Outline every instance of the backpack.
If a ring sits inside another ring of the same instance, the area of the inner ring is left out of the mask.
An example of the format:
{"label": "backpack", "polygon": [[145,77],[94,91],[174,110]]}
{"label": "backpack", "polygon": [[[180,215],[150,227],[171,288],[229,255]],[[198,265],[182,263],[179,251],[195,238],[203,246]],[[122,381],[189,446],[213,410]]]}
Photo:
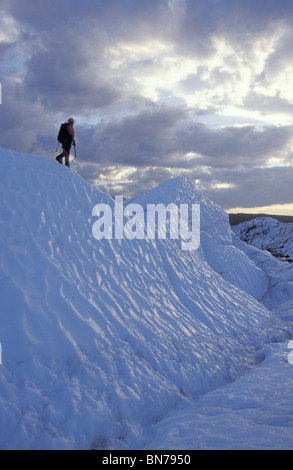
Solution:
{"label": "backpack", "polygon": [[62,143],[68,138],[69,134],[67,128],[68,124],[67,122],[62,124],[61,124],[57,138],[58,142],[61,143]]}

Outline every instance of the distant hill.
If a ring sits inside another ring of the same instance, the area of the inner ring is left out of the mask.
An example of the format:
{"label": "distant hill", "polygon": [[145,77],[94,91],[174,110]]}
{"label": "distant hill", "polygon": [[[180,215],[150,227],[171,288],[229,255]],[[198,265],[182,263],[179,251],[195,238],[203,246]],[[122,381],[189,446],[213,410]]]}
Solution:
{"label": "distant hill", "polygon": [[285,223],[293,223],[293,216],[284,216],[265,214],[252,214],[241,213],[237,214],[228,214],[230,223],[231,226],[240,224],[240,223],[248,221],[254,219],[262,217],[269,217]]}
{"label": "distant hill", "polygon": [[270,217],[262,217],[260,218],[256,218],[252,220],[243,222],[232,227],[232,230],[239,239],[246,243],[262,250],[265,250],[271,253],[272,255],[285,261],[293,262],[293,224],[280,221]]}

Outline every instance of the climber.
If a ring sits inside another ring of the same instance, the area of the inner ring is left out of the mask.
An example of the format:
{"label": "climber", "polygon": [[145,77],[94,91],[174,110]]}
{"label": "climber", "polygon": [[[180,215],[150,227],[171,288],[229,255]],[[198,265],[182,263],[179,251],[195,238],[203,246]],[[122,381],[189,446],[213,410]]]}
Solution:
{"label": "climber", "polygon": [[76,146],[75,137],[75,132],[73,127],[74,125],[74,120],[73,118],[69,118],[67,122],[62,124],[61,124],[58,136],[57,138],[59,143],[61,143],[63,151],[63,152],[56,157],[56,160],[61,164],[63,164],[63,159],[65,156],[65,165],[69,167],[70,167],[69,160],[71,145]]}

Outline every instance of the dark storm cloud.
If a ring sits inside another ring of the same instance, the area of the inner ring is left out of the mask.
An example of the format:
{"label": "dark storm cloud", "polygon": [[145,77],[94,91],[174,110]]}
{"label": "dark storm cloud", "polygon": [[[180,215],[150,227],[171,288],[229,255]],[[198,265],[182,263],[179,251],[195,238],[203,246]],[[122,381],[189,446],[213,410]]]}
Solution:
{"label": "dark storm cloud", "polygon": [[[50,129],[52,123],[50,115],[44,112],[43,108],[38,101],[32,101],[26,97],[23,93],[21,85],[18,81],[18,76],[11,72],[2,82],[2,103],[0,106],[0,145],[5,148],[9,148],[22,153],[32,153],[35,149],[38,156],[46,145],[46,138],[49,145],[48,136],[46,130]],[[40,122],[42,122],[43,136],[42,142],[36,147],[40,132]],[[50,145],[52,150],[52,139]]]}
{"label": "dark storm cloud", "polygon": [[112,121],[104,126],[98,126],[92,137],[92,143],[96,150],[95,154],[100,156],[106,161],[110,163],[123,163],[129,165],[143,166],[148,165],[158,165],[165,158],[171,158],[172,154],[176,145],[176,128],[187,115],[185,108],[161,106],[163,107],[155,107],[151,110],[145,110],[134,116]]}
{"label": "dark storm cloud", "polygon": [[202,58],[214,52],[214,45],[213,40],[215,36],[223,37],[233,42],[234,46],[239,45],[242,52],[244,46],[249,54],[250,46],[256,39],[267,33],[272,33],[273,29],[278,23],[282,22],[290,24],[293,17],[291,0],[244,0],[224,0],[220,1],[214,0],[183,0],[185,1],[175,3],[174,12],[179,19],[171,33],[169,29],[169,37],[182,52],[193,55],[195,54]]}
{"label": "dark storm cloud", "polygon": [[[64,24],[72,18],[76,19],[76,24],[84,19],[89,20],[101,20],[105,24],[109,23],[113,31],[119,29],[120,25],[131,23],[135,20],[144,22],[155,18],[163,6],[169,2],[162,0],[148,0],[147,2],[142,0],[94,0],[61,0],[50,0],[50,2],[42,0],[3,0],[3,5],[7,11],[11,14],[18,20],[37,29],[50,28],[57,24]],[[119,20],[116,24],[113,20]]]}
{"label": "dark storm cloud", "polygon": [[244,126],[240,127],[228,126],[220,128],[211,128],[201,123],[192,124],[192,120],[188,112],[184,107],[170,108],[164,106],[142,111],[137,115],[92,128],[87,130],[87,138],[91,143],[91,149],[87,150],[88,160],[97,161],[101,158],[108,163],[123,163],[127,165],[146,166],[160,166],[184,168],[189,168],[194,164],[191,159],[187,165],[186,158],[189,154],[197,155],[201,164],[215,168],[231,168],[241,165],[245,167],[262,165],[270,158],[283,156],[292,138],[293,132],[293,126],[269,126],[259,129],[254,126]]}
{"label": "dark storm cloud", "polygon": [[124,84],[111,74],[104,56],[106,47],[112,44],[119,36],[132,37],[136,28],[140,30],[140,37],[145,29],[143,26],[156,19],[161,2],[154,1],[142,2],[130,0],[119,1],[115,0],[110,0],[106,2],[78,1],[55,1],[46,2],[42,0],[10,0],[5,3],[7,11],[22,25],[22,31],[19,38],[19,42],[23,41],[25,36],[30,38],[30,47],[26,63],[27,72],[23,84],[23,93],[32,100],[38,100],[49,110],[58,110],[58,108],[67,113],[72,110],[78,113],[87,112],[100,109],[104,109],[122,99]]}
{"label": "dark storm cloud", "polygon": [[[261,129],[250,126],[237,128],[229,127],[212,129],[202,124],[193,125],[186,131],[186,125],[189,121],[188,114],[181,108],[168,110],[165,107],[142,113],[138,116],[106,125],[99,129],[87,128],[87,136],[92,148],[85,154],[96,157],[87,159],[91,166],[90,175],[80,168],[80,173],[93,182],[100,179],[103,188],[109,191],[112,196],[122,193],[126,197],[131,197],[146,190],[175,175],[186,175],[193,181],[199,181],[198,189],[203,189],[208,197],[226,209],[233,205],[252,207],[256,205],[265,205],[277,202],[284,204],[292,202],[292,188],[293,168],[289,166],[266,168],[266,163],[269,158],[283,158],[283,163],[291,164],[292,154],[286,152],[286,147],[292,137],[293,131],[292,126],[277,127],[273,126]],[[132,168],[129,178],[116,179],[119,169]],[[185,157],[194,153],[194,158]],[[111,183],[111,175],[116,176]]]}
{"label": "dark storm cloud", "polygon": [[[26,96],[33,100],[40,99],[42,104],[49,110],[55,111],[59,109],[68,114],[88,112],[106,108],[119,99],[121,92],[118,87],[108,82],[103,76],[102,65],[99,71],[99,66],[90,67],[85,59],[86,52],[81,47],[77,47],[74,38],[71,34],[66,37],[65,47],[64,44],[64,36],[50,41],[50,50],[45,52],[41,51],[30,60],[29,69],[24,84],[24,89]],[[99,54],[97,53],[93,59],[99,64]],[[48,54],[50,58],[48,61]]]}
{"label": "dark storm cloud", "polygon": [[[131,167],[133,172],[125,180],[131,193],[144,190],[175,174],[190,174],[192,178],[199,179],[210,195],[229,207],[228,201],[249,204],[253,194],[257,206],[265,203],[273,175],[284,178],[283,190],[274,194],[280,201],[286,199],[284,190],[291,194],[288,183],[291,169],[265,168],[270,157],[289,164],[292,160],[290,143],[293,133],[292,125],[272,121],[272,116],[284,114],[290,124],[293,107],[283,90],[290,78],[290,65],[293,59],[292,0],[248,0],[244,1],[226,0],[86,0],[82,1],[72,0],[3,0],[0,9],[3,19],[0,30],[1,81],[3,90],[3,103],[0,107],[0,145],[25,152],[53,154],[59,121],[71,116],[77,117],[76,127],[80,156],[79,171],[87,179],[101,183],[107,179],[107,189],[123,188],[124,182],[119,180],[119,171]],[[258,116],[271,117],[270,123],[246,124],[242,126],[224,125],[226,103],[234,103],[233,92],[240,88],[248,69],[252,79],[236,103],[237,111],[257,112]],[[263,58],[262,67],[257,63],[258,53],[275,34],[276,40]],[[220,61],[217,48],[220,40],[229,46]],[[213,183],[229,182],[233,188],[212,190]],[[187,59],[193,60],[195,65],[180,75]],[[198,97],[198,103],[194,106],[183,100],[181,93],[187,98]],[[175,90],[169,88],[169,78],[176,82],[176,72],[178,77]],[[158,69],[165,80],[156,85]],[[168,51],[167,64],[159,50]],[[153,93],[147,91],[148,80],[152,83]],[[279,80],[279,75],[288,69],[288,75]],[[175,73],[171,67],[172,62],[178,63]],[[154,92],[161,98],[155,103]],[[256,179],[263,182],[257,189]],[[241,165],[243,172],[237,170]]]}
{"label": "dark storm cloud", "polygon": [[217,34],[221,33],[226,36],[232,36],[235,40],[254,38],[270,28],[272,24],[284,20],[289,22],[293,19],[292,4],[291,0],[246,0],[244,1],[226,0],[219,2],[211,0],[203,0],[199,1],[189,0],[184,0],[185,7],[183,16],[182,27],[184,26],[185,34],[191,34],[205,38],[210,36],[210,33]]}
{"label": "dark storm cloud", "polygon": [[182,151],[200,153],[204,158],[205,164],[215,168],[220,167],[230,168],[239,165],[249,166],[252,164],[256,166],[264,164],[267,159],[274,156],[280,156],[292,138],[293,132],[293,126],[268,126],[263,129],[259,129],[252,125],[239,127],[229,126],[215,129],[207,127],[206,125],[197,123],[181,133],[181,139]]}
{"label": "dark storm cloud", "polygon": [[[261,201],[261,206],[268,206],[276,204],[287,204],[292,203],[292,191],[293,167],[283,167],[261,168],[256,168],[245,170],[237,170],[229,172],[213,174],[214,184],[225,181],[232,186],[220,190],[215,188],[207,188],[205,192],[208,197],[215,201],[225,209],[233,207],[241,207],[252,208],[256,206],[255,201]],[[207,187],[211,183],[210,178],[201,175],[201,184],[206,183]]]}

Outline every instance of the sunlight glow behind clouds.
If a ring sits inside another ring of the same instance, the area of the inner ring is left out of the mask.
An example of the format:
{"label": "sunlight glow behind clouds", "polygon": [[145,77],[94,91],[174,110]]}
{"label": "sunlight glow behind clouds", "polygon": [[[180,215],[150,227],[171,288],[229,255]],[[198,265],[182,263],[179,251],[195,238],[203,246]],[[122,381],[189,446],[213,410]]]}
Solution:
{"label": "sunlight glow behind clouds", "polygon": [[227,211],[230,213],[234,213],[234,214],[238,213],[259,214],[278,215],[291,216],[292,218],[293,210],[293,204],[285,204],[283,205],[273,204],[269,206],[262,206],[251,208],[239,207],[235,207]]}
{"label": "sunlight glow behind clouds", "polygon": [[245,100],[250,96],[250,103],[253,108],[253,96],[267,98],[278,96],[289,103],[293,95],[291,86],[293,75],[293,66],[289,65],[282,70],[272,76],[266,71],[266,65],[287,31],[278,26],[269,37],[260,37],[250,42],[245,50],[241,50],[238,44],[233,44],[224,37],[212,36],[211,41],[212,54],[205,58],[201,58],[184,55],[179,55],[171,44],[157,39],[151,40],[147,38],[137,43],[121,42],[106,49],[105,53],[110,69],[120,76],[123,82],[131,81],[136,84],[137,89],[141,95],[155,103],[164,102],[168,104],[181,103],[189,107],[204,110],[213,109],[221,115],[234,116],[235,122],[239,119],[245,119],[247,123],[254,121],[282,124],[292,122],[287,110],[271,113],[270,109],[264,110],[265,101],[260,111],[255,101],[255,109],[245,109]]}
{"label": "sunlight glow behind clouds", "polygon": [[[0,56],[2,63],[3,104],[0,109],[1,145],[21,151],[52,156],[58,122],[74,114],[79,145],[80,160],[76,164],[81,174],[91,181],[120,191],[127,186],[130,195],[148,189],[166,178],[179,175],[189,176],[225,209],[234,204],[251,206],[252,193],[257,206],[275,202],[292,202],[292,196],[293,74],[292,26],[293,6],[288,0],[279,2],[224,0],[151,0],[144,2],[129,0],[113,0],[98,2],[70,0],[64,2],[39,0],[3,0],[0,34]],[[272,193],[271,186],[281,181],[283,185]],[[257,190],[257,175],[261,184]]]}
{"label": "sunlight glow behind clouds", "polygon": [[108,60],[112,69],[124,76],[124,80],[128,76],[136,83],[142,95],[146,98],[156,102],[160,99],[160,90],[165,89],[171,92],[175,89],[177,82],[185,78],[196,69],[196,64],[194,60],[182,57],[176,56],[171,46],[163,42],[155,40],[147,40],[138,44],[119,44],[106,50],[105,54]]}

